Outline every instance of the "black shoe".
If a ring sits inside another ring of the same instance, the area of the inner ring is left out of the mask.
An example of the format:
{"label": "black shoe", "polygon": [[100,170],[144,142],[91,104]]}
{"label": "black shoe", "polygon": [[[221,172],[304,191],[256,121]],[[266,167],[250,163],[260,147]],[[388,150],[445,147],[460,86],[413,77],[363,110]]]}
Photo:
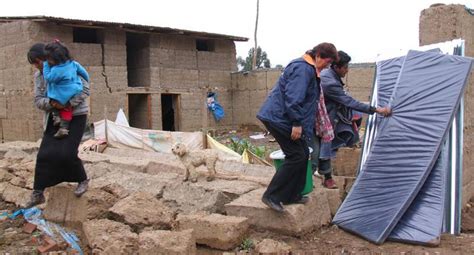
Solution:
{"label": "black shoe", "polygon": [[307,196],[302,196],[300,199],[294,202],[296,204],[305,204],[309,202],[309,197]]}
{"label": "black shoe", "polygon": [[301,198],[297,199],[299,200],[288,202],[290,203],[284,203],[285,205],[290,204],[305,204],[309,201],[309,197],[307,196],[301,196]]}
{"label": "black shoe", "polygon": [[37,205],[41,204],[45,202],[45,198],[43,193],[42,191],[34,190],[31,195],[29,202],[26,204],[25,208],[30,208]]}
{"label": "black shoe", "polygon": [[263,196],[262,198],[262,202],[272,209],[278,212],[284,212],[284,209],[282,205],[281,204],[274,201],[270,198]]}

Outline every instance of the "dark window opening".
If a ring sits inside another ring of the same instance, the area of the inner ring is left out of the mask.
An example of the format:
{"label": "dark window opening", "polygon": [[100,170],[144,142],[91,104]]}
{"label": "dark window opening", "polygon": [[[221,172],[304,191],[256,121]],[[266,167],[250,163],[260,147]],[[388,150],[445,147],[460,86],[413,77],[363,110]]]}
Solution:
{"label": "dark window opening", "polygon": [[175,94],[162,94],[161,97],[162,122],[162,130],[169,131],[178,131],[179,129],[179,95]]}
{"label": "dark window opening", "polygon": [[199,51],[215,51],[215,46],[214,41],[210,40],[197,39],[196,42],[196,49]]}
{"label": "dark window opening", "polygon": [[150,56],[149,37],[147,34],[131,33],[127,33],[126,36],[127,65],[127,71],[128,87],[150,87]]}
{"label": "dark window opening", "polygon": [[98,44],[102,43],[102,42],[97,29],[87,28],[80,28],[74,27],[73,30],[73,42],[76,43],[87,43]]}
{"label": "dark window opening", "polygon": [[130,126],[143,129],[151,129],[150,108],[150,94],[129,94],[128,98],[129,118],[129,122]]}

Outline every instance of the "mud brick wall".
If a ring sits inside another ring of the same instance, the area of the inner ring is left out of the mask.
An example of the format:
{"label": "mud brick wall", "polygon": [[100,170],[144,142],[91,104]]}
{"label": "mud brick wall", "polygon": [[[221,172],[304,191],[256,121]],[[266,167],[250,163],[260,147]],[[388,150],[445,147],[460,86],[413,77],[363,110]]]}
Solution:
{"label": "mud brick wall", "polygon": [[108,116],[114,117],[119,107],[127,109],[127,103],[125,91],[127,87],[127,74],[125,42],[125,34],[107,30],[99,30],[100,37],[103,42],[94,44],[86,43],[73,43],[73,27],[61,26],[45,22],[20,21],[0,24],[0,74],[0,116],[3,141],[20,140],[35,140],[41,137],[43,112],[35,108],[33,104],[34,92],[33,76],[34,70],[27,61],[26,54],[33,43],[40,42],[48,42],[57,37],[69,47],[74,58],[87,68],[91,78],[91,95],[90,99],[91,109],[90,121],[95,121],[104,118],[104,107],[107,106]]}
{"label": "mud brick wall", "polygon": [[356,99],[362,102],[369,102],[371,97],[372,89],[374,81],[375,69],[375,63],[355,63],[350,65],[349,71],[346,76],[343,80],[345,84],[346,89],[349,94]]}
{"label": "mud brick wall", "polygon": [[258,111],[265,100],[266,100],[267,96],[275,84],[283,69],[276,68],[274,69],[264,69],[247,72],[237,72],[231,74],[232,82],[233,114],[234,126],[237,127],[243,125],[257,125],[262,126],[261,122],[257,120],[256,116]]}
{"label": "mud brick wall", "polygon": [[[467,11],[463,5],[441,5],[423,10],[420,15],[419,34],[420,46],[424,45],[442,42],[455,39],[461,38],[465,40],[465,56],[474,57],[474,16]],[[464,95],[464,103],[465,109],[464,116],[463,173],[463,204],[466,204],[470,198],[474,195],[474,106],[474,71],[471,71],[469,83],[466,91]]]}
{"label": "mud brick wall", "polygon": [[[213,49],[209,51],[196,51],[196,38],[176,35],[150,35],[150,90],[170,94],[180,94],[180,131],[192,131],[204,128],[217,128],[232,127],[232,113],[231,72],[236,70],[235,46],[233,41],[225,40],[210,40]],[[206,107],[206,95],[208,91],[217,92],[217,99],[224,109],[226,117],[217,123]],[[157,120],[153,120],[153,127],[160,127],[161,123]],[[153,101],[154,105],[159,105],[158,94]],[[152,113],[153,119],[159,115]],[[153,105],[153,113],[157,110]]]}
{"label": "mud brick wall", "polygon": [[9,140],[17,140],[21,139],[26,140],[33,140],[41,130],[42,116],[38,115],[39,111],[34,110],[33,105],[33,70],[28,63],[26,57],[26,53],[31,45],[31,37],[36,37],[41,33],[40,29],[29,22],[28,21],[3,24],[0,24],[0,116],[2,131],[2,138]]}
{"label": "mud brick wall", "polygon": [[[255,116],[271,90],[276,83],[283,69],[262,69],[249,72],[237,72],[232,74],[233,117],[234,122],[234,126],[247,125],[262,125]],[[372,90],[375,68],[375,63],[363,63],[361,64],[351,64],[349,72],[344,81],[348,92],[355,98],[363,102],[368,102]]]}

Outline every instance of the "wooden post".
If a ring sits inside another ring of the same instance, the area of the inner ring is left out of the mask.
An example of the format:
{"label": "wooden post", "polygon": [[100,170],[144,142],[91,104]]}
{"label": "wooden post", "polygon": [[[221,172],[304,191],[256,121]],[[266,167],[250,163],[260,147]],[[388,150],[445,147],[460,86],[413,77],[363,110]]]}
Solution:
{"label": "wooden post", "polygon": [[107,120],[108,122],[107,117],[107,107],[105,104],[104,109],[104,119],[105,123],[104,121],[105,126],[104,124],[105,132],[105,140],[108,145],[108,129]]}

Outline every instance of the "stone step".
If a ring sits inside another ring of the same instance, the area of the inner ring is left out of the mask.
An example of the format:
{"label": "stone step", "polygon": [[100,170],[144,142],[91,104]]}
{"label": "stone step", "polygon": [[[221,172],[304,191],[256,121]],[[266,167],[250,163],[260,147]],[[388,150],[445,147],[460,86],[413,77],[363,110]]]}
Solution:
{"label": "stone step", "polygon": [[310,200],[307,204],[303,205],[299,204],[289,205],[284,206],[286,211],[282,213],[276,212],[265,205],[261,200],[265,188],[261,188],[243,195],[237,199],[225,205],[227,215],[245,217],[249,219],[249,224],[256,229],[263,229],[294,236],[301,236],[306,233],[320,228],[325,225],[329,224],[331,220],[331,213],[326,192],[321,189],[317,189],[309,194]]}
{"label": "stone step", "polygon": [[240,244],[245,237],[247,233],[249,225],[248,224],[248,219],[244,217],[227,216],[219,214],[210,214],[198,212],[193,214],[188,215],[180,214],[177,218],[177,226],[179,230],[185,230],[192,229],[197,243],[206,245],[210,247],[225,250],[233,249]]}
{"label": "stone step", "polygon": [[115,196],[102,190],[90,188],[85,194],[78,199],[74,194],[76,184],[61,184],[47,189],[47,199],[44,214],[45,219],[56,222],[72,226],[79,226],[88,219],[104,218],[108,213],[109,208],[113,206],[119,199]]}

